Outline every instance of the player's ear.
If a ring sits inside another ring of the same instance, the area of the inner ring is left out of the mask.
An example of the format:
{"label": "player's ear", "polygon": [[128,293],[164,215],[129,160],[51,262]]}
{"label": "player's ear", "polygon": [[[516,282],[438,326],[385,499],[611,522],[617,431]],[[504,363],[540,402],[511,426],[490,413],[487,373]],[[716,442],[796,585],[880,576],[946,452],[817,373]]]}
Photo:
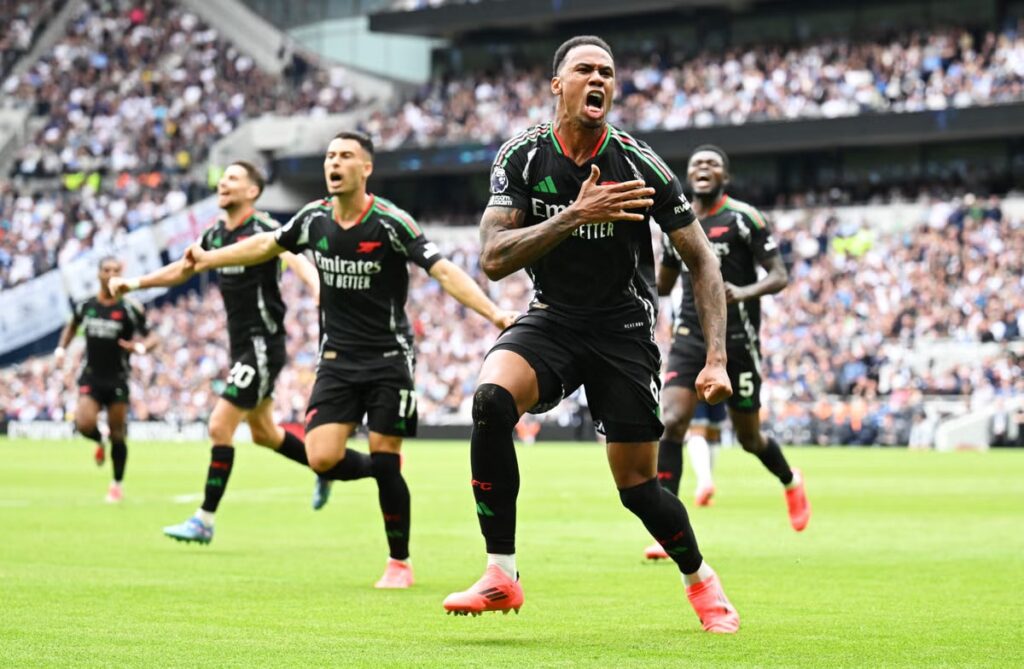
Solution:
{"label": "player's ear", "polygon": [[254,201],[259,198],[260,192],[259,187],[255,184],[251,184],[247,191],[247,198]]}
{"label": "player's ear", "polygon": [[562,93],[562,81],[560,77],[556,75],[551,80],[550,89],[553,95],[558,96]]}
{"label": "player's ear", "polygon": [[370,159],[363,162],[363,170],[365,178],[369,178],[373,171],[373,163]]}

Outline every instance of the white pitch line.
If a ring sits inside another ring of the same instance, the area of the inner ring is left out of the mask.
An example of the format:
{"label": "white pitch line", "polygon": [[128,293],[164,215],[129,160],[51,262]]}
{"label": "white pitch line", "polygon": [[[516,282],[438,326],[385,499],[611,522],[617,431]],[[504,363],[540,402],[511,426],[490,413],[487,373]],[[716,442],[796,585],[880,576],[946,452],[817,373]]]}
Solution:
{"label": "white pitch line", "polygon": [[[231,500],[259,500],[266,496],[279,496],[283,493],[294,494],[302,492],[300,488],[292,487],[280,487],[278,488],[268,488],[238,491],[230,493]],[[204,497],[204,493],[191,493],[173,496],[172,501],[179,504],[194,503],[203,501]]]}

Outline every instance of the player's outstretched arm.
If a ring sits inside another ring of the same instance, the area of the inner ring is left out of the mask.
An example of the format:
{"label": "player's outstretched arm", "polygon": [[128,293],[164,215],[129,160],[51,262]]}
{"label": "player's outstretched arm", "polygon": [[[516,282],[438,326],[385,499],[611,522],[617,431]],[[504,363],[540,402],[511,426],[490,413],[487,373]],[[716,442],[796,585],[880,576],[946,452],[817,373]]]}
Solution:
{"label": "player's outstretched arm", "polygon": [[509,327],[518,315],[514,312],[503,310],[491,301],[472,278],[456,265],[447,259],[440,259],[429,270],[430,275],[439,282],[443,289],[462,304],[478,313],[501,329]]}
{"label": "player's outstretched arm", "polygon": [[287,251],[281,254],[281,256],[287,266],[291,268],[308,287],[314,297],[316,303],[319,304],[320,290],[319,276],[317,270],[304,256]]}
{"label": "player's outstretched arm", "polygon": [[197,272],[228,266],[241,265],[245,266],[259,264],[267,261],[284,253],[285,249],[276,243],[275,232],[263,232],[236,243],[219,249],[207,251],[201,248],[198,244],[194,244],[186,250],[183,261]]}
{"label": "player's outstretched arm", "polygon": [[731,303],[760,298],[761,296],[778,293],[788,285],[789,281],[788,271],[781,256],[777,254],[771,256],[760,262],[761,266],[768,272],[763,278],[752,284],[745,286],[736,286],[727,282],[725,286],[727,303]]}
{"label": "player's outstretched arm", "polygon": [[695,389],[699,399],[715,404],[729,397],[733,393],[725,368],[727,359],[725,344],[725,336],[727,317],[724,286],[719,263],[700,225],[695,223],[669,233],[669,238],[690,271],[695,301],[706,344],[707,354],[705,367],[697,378]]}
{"label": "player's outstretched arm", "polygon": [[577,199],[566,209],[541,223],[524,228],[525,213],[519,209],[504,207],[489,207],[481,220],[481,267],[490,280],[498,280],[531,264],[571,235],[574,230],[584,224],[611,221],[644,221],[644,213],[634,213],[627,210],[646,209],[653,206],[654,189],[646,187],[641,180],[599,186],[600,169],[594,164],[590,177],[583,183]]}
{"label": "player's outstretched arm", "polygon": [[134,278],[114,277],[110,279],[109,289],[112,294],[119,297],[133,290],[158,287],[170,287],[180,285],[196,274],[195,270],[180,259],[159,269],[142,276]]}

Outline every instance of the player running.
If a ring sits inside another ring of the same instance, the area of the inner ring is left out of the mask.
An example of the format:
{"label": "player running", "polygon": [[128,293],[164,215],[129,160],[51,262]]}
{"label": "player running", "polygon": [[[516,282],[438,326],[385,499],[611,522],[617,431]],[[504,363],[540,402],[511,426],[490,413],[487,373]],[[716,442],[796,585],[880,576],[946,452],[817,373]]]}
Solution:
{"label": "player running", "polygon": [[[74,306],[72,317],[63,330],[54,353],[57,366],[62,366],[66,356],[66,348],[75,336],[79,326],[83,326],[86,343],[81,372],[78,380],[79,395],[75,413],[75,425],[80,434],[97,443],[93,458],[99,467],[106,461],[103,439],[97,425],[99,412],[105,407],[107,412],[113,475],[105,500],[110,503],[122,502],[123,496],[123,480],[127,457],[127,419],[129,396],[130,357],[132,353],[145,354],[156,345],[155,335],[149,332],[142,306],[133,300],[118,298],[110,286],[122,270],[122,263],[114,257],[104,257],[99,264],[99,289],[97,295]],[[144,341],[133,341],[137,335],[145,337]]]}
{"label": "player running", "polygon": [[[728,306],[727,345],[729,379],[736,391],[727,404],[736,437],[745,450],[755,455],[784,486],[791,526],[801,532],[807,524],[811,513],[800,471],[789,466],[776,440],[762,433],[759,416],[761,383],[759,338],[761,296],[779,292],[788,284],[788,273],[763,215],[755,208],[725,194],[729,179],[727,154],[716,146],[704,145],[696,149],[688,162],[688,181],[694,195],[694,208],[721,264]],[[657,281],[660,294],[668,294],[681,275],[684,289],[673,331],[673,338],[662,401],[666,430],[659,446],[659,476],[664,486],[677,493],[682,470],[681,445],[700,399],[693,387],[706,352],[690,274],[671,247],[666,245]],[[709,456],[706,469],[698,472],[698,502],[713,495]],[[659,558],[656,544],[647,549],[648,558]],[[768,272],[759,280],[758,265]]]}
{"label": "player running", "polygon": [[[238,265],[219,269],[219,284],[226,312],[232,365],[223,390],[209,418],[209,435],[213,443],[202,504],[192,517],[180,524],[164,528],[164,535],[180,541],[208,544],[213,539],[215,516],[233,468],[235,432],[243,419],[248,422],[254,442],[302,465],[308,465],[303,441],[276,424],[273,418],[273,392],[275,380],[287,360],[284,321],[286,308],[280,293],[281,261],[271,259],[248,268]],[[272,218],[255,210],[254,206],[264,187],[264,179],[256,167],[246,161],[236,161],[226,168],[217,186],[218,205],[224,213],[200,238],[199,245],[206,249],[220,248],[280,227]],[[112,288],[119,293],[142,288],[176,286],[191,278],[197,271],[182,259],[139,278],[115,281]],[[304,258],[287,253],[285,260],[316,295],[319,288],[315,268]]]}
{"label": "player running", "polygon": [[451,613],[476,615],[484,611],[519,611],[524,597],[516,569],[515,538],[519,474],[512,434],[520,415],[547,411],[583,384],[596,428],[607,436],[607,457],[622,502],[665,547],[680,568],[689,598],[706,631],[730,633],[738,630],[739,616],[728,601],[715,574],[702,557],[682,502],[657,484],[657,441],[664,429],[659,417],[660,354],[653,337],[657,314],[649,220],[654,218],[693,271],[698,305],[709,345],[704,368],[695,383],[701,398],[717,404],[731,394],[725,367],[725,296],[719,267],[677,179],[650,147],[606,123],[615,90],[615,66],[609,45],[595,36],[570,38],[555,52],[550,90],[557,100],[554,122],[540,123],[505,143],[494,160],[491,176],[491,197],[481,222],[481,266],[493,281],[526,267],[537,291],[528,313],[502,334],[485,360],[474,397],[471,449],[472,489],[489,560],[483,576],[467,590],[449,595],[442,606]]}
{"label": "player running", "polygon": [[[211,251],[194,246],[185,255],[198,269],[264,262],[287,251],[312,251],[320,277],[322,337],[316,379],[306,416],[306,449],[311,467],[327,480],[353,480],[372,476],[376,479],[390,557],[377,588],[408,588],[415,581],[409,556],[410,494],[400,469],[402,439],[416,434],[418,412],[414,382],[413,336],[405,310],[409,279],[407,262],[411,261],[423,268],[452,296],[502,329],[511,323],[515,315],[498,309],[467,274],[443,257],[408,214],[384,198],[366,192],[366,183],[373,170],[373,142],[362,133],[341,132],[329,143],[324,160],[324,172],[329,198],[310,203],[279,231],[260,234],[233,246]],[[346,448],[346,444],[366,415],[368,424],[370,456]]]}

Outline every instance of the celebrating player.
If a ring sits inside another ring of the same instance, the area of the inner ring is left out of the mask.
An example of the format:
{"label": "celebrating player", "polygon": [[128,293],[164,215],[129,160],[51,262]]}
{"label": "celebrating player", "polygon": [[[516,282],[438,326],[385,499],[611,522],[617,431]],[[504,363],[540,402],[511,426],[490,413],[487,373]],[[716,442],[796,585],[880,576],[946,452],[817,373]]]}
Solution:
{"label": "celebrating player", "polygon": [[[149,333],[142,307],[134,300],[120,299],[110,286],[122,272],[122,263],[114,257],[104,257],[99,264],[99,289],[97,295],[75,306],[71,318],[61,333],[55,355],[57,366],[63,365],[67,347],[77,332],[79,325],[83,326],[86,342],[81,374],[78,380],[79,396],[75,413],[75,428],[84,436],[96,442],[94,457],[97,465],[103,465],[105,458],[103,439],[97,425],[99,412],[106,406],[113,475],[106,497],[106,502],[115,503],[123,500],[123,480],[127,457],[127,419],[129,395],[130,354],[145,354],[155,346],[155,335]],[[145,341],[133,341],[136,335],[145,336]]]}
{"label": "celebrating player", "polygon": [[705,366],[695,384],[700,397],[716,404],[732,394],[725,368],[725,296],[718,264],[676,177],[648,146],[606,123],[615,90],[615,67],[610,47],[601,39],[587,36],[570,39],[555,51],[551,91],[557,101],[554,121],[537,125],[506,142],[493,160],[490,201],[481,221],[482,268],[493,281],[525,267],[534,281],[536,293],[529,312],[502,334],[484,362],[474,397],[471,451],[472,487],[489,561],[483,576],[466,591],[450,594],[443,607],[459,615],[520,608],[524,596],[516,572],[515,537],[519,475],[512,433],[522,413],[548,411],[582,383],[596,428],[607,436],[607,457],[622,503],[639,518],[679,565],[690,601],[707,631],[730,633],[738,629],[739,617],[725,596],[715,572],[703,560],[683,504],[657,484],[657,442],[664,429],[659,417],[660,353],[654,341],[657,297],[654,290],[654,260],[648,221],[654,217],[693,272],[698,305],[708,345]]}
{"label": "celebrating player", "polygon": [[[729,413],[737,438],[745,450],[755,455],[784,486],[791,526],[801,532],[808,523],[810,511],[800,471],[790,468],[776,440],[763,434],[759,419],[761,381],[759,339],[761,296],[780,292],[788,283],[788,273],[762,214],[755,208],[724,193],[729,182],[728,157],[720,148],[706,144],[693,151],[688,166],[688,181],[694,195],[694,208],[720,262],[728,303],[727,344],[729,380],[737,392],[728,400]],[[671,247],[666,245],[657,280],[660,294],[668,294],[681,274],[683,282],[682,299],[673,328],[673,339],[662,402],[666,430],[659,446],[659,476],[664,486],[677,493],[682,470],[681,443],[693,416],[699,398],[693,387],[706,352],[690,274]],[[713,494],[709,456],[698,469],[698,505]],[[647,548],[647,556],[656,559],[663,556],[656,545]],[[765,268],[766,276],[758,279],[758,266]]]}
{"label": "celebrating player", "polygon": [[[301,464],[308,465],[302,440],[275,424],[272,411],[274,382],[286,361],[286,344],[284,326],[285,306],[279,291],[280,261],[269,259],[252,267],[234,266],[219,269],[219,284],[226,311],[232,365],[224,388],[209,418],[209,435],[213,443],[202,505],[191,518],[180,524],[163,528],[166,535],[179,541],[209,543],[213,536],[215,515],[232,471],[234,456],[233,437],[242,420],[247,420],[254,442]],[[227,167],[218,183],[218,205],[224,213],[201,237],[198,245],[206,249],[219,248],[279,227],[271,218],[254,210],[254,206],[264,187],[264,180],[257,168],[248,162],[238,161]],[[182,259],[142,277],[114,282],[113,289],[117,294],[136,289],[179,285],[193,276],[197,271]],[[284,260],[317,295],[319,286],[315,270],[305,258],[288,254]]]}
{"label": "celebrating player", "polygon": [[[504,329],[515,315],[499,310],[465,272],[441,256],[435,244],[428,242],[415,220],[392,203],[365,190],[373,168],[373,142],[361,133],[341,132],[329,143],[324,160],[324,174],[330,198],[312,202],[276,233],[262,233],[238,244],[212,251],[192,246],[186,256],[198,269],[264,262],[288,250],[293,252],[312,251],[320,277],[322,337],[316,378],[306,417],[306,448],[311,467],[327,480],[352,480],[371,476],[376,479],[390,557],[377,588],[408,588],[414,581],[409,555],[410,493],[399,468],[402,438],[415,435],[418,415],[414,382],[414,357],[412,332],[404,309],[409,283],[408,260],[428,271],[452,297]],[[346,448],[346,444],[366,415],[368,424],[370,456]]]}

